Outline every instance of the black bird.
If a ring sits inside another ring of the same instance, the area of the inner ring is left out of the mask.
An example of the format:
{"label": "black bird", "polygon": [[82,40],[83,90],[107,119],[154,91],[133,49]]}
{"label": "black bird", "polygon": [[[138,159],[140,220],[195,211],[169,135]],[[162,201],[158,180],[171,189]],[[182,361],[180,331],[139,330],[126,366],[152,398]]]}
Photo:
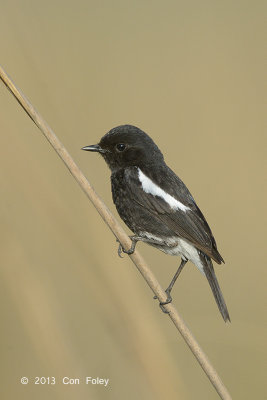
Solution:
{"label": "black bird", "polygon": [[82,147],[82,150],[98,152],[102,155],[111,170],[112,197],[120,216],[128,227],[134,232],[135,236],[131,237],[133,244],[129,252],[119,247],[119,255],[121,250],[129,254],[133,252],[137,241],[143,241],[168,254],[181,256],[181,263],[175,275],[166,291],[167,301],[161,304],[162,307],[172,301],[170,293],[177,278],[187,261],[191,261],[207,278],[219,309],[225,322],[230,319],[226,305],[213,268],[212,259],[220,264],[224,261],[217,248],[216,243],[210,228],[205,218],[195,202],[190,192],[180,178],[166,165],[163,155],[157,146],[149,136],[139,128],[129,125],[123,125],[111,129],[101,140],[99,144]]}

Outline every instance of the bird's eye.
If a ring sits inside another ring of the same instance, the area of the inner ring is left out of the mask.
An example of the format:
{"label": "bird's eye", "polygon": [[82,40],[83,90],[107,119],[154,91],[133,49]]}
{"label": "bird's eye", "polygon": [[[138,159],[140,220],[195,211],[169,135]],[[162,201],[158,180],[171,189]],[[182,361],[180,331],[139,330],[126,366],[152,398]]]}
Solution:
{"label": "bird's eye", "polygon": [[120,143],[116,145],[116,149],[121,152],[125,150],[126,146],[125,144],[121,143]]}

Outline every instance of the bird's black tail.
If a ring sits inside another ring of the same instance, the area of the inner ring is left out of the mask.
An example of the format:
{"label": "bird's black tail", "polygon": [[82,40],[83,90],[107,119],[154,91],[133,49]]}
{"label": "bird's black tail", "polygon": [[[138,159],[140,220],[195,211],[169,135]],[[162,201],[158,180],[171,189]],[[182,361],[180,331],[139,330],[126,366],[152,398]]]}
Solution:
{"label": "bird's black tail", "polygon": [[213,293],[215,299],[218,307],[225,322],[229,321],[230,323],[230,318],[227,307],[222,294],[219,284],[217,280],[212,262],[209,256],[201,252],[200,256],[203,264],[204,270],[206,276]]}

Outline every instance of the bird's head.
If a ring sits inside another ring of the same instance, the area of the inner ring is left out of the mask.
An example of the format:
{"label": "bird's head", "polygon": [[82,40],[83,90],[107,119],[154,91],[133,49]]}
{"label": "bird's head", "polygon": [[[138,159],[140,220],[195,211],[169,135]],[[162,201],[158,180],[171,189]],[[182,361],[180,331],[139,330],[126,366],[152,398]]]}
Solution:
{"label": "bird's head", "polygon": [[102,155],[110,168],[113,171],[130,166],[135,166],[142,167],[142,165],[152,165],[156,163],[163,162],[163,156],[160,150],[149,136],[139,128],[131,125],[122,125],[112,129],[100,140],[99,144],[86,146],[81,149],[83,150],[97,152]]}

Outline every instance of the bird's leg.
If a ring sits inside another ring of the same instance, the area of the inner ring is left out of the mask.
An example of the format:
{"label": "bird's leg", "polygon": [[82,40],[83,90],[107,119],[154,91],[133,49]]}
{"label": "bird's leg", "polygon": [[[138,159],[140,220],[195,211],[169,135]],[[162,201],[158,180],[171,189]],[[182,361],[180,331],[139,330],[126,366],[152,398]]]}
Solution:
{"label": "bird's leg", "polygon": [[[165,291],[167,295],[167,298],[165,302],[160,302],[159,305],[162,310],[164,313],[168,313],[168,312],[164,307],[165,305],[170,303],[172,300],[170,293],[177,279],[188,260],[186,259],[182,259],[180,265],[173,278],[168,287]],[[154,296],[154,299],[157,299],[157,296]]]}
{"label": "bird's leg", "polygon": [[[132,236],[128,237],[132,240],[132,244],[130,249],[129,250],[125,250],[121,244],[120,242],[118,249],[118,254],[120,258],[123,258],[121,254],[122,254],[122,252],[127,254],[129,255],[133,254],[135,250],[136,244],[139,240],[142,240],[142,238],[137,236]],[[117,242],[119,242],[118,240],[117,238]]]}

